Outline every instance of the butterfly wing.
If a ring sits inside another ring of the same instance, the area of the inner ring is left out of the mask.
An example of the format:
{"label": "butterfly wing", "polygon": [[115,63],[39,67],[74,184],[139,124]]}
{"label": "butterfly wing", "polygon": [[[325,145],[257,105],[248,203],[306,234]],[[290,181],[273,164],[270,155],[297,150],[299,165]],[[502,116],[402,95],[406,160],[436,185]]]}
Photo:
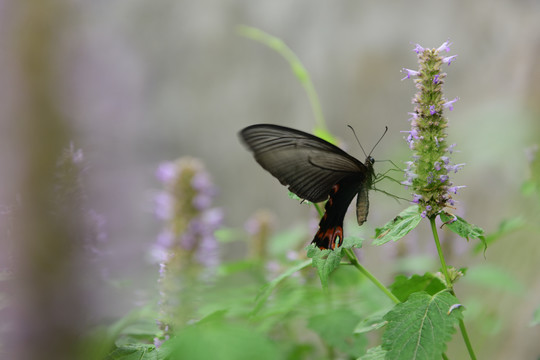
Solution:
{"label": "butterfly wing", "polygon": [[247,127],[240,132],[240,136],[248,148],[252,151],[257,162],[283,184],[288,186],[289,190],[301,198],[314,202],[320,202],[326,200],[334,185],[347,177],[355,177],[359,183],[363,182],[368,173],[366,166],[356,159],[330,143],[317,137],[301,131],[276,125],[266,124],[260,124]]}

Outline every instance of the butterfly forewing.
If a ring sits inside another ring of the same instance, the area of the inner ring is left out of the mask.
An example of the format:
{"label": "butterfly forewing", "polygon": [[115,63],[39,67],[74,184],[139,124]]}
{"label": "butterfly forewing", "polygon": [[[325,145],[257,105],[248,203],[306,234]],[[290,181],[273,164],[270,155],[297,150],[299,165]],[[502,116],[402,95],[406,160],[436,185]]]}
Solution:
{"label": "butterfly forewing", "polygon": [[240,134],[242,139],[253,153],[257,162],[274,176],[284,185],[289,185],[289,190],[301,198],[314,202],[320,202],[327,199],[332,187],[346,176],[355,175],[362,177],[366,176],[367,170],[363,164],[337,147],[315,136],[292,129],[275,125],[260,124],[251,126],[242,130]]}

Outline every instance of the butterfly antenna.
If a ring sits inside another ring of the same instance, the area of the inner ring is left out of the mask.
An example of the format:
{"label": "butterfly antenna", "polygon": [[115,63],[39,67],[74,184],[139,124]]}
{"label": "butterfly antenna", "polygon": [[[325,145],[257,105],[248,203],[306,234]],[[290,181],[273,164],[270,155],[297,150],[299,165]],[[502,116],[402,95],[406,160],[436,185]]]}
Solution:
{"label": "butterfly antenna", "polygon": [[350,128],[354,135],[361,149],[366,157],[368,156],[363,148],[356,134],[354,128],[350,125],[346,125]]}
{"label": "butterfly antenna", "polygon": [[385,130],[377,142],[373,147],[369,154],[366,156],[370,156],[371,154],[375,148],[380,142],[387,132],[388,130],[388,126],[385,126]]}

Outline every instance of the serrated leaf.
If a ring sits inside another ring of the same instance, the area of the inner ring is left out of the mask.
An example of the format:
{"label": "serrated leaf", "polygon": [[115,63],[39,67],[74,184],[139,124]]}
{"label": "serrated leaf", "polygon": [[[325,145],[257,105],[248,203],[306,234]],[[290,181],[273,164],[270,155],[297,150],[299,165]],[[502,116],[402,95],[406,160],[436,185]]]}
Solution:
{"label": "serrated leaf", "polygon": [[379,346],[372,348],[368,349],[367,353],[361,357],[356,360],[384,360],[386,356],[387,351],[383,350],[381,346]]}
{"label": "serrated leaf", "polygon": [[395,296],[402,302],[406,301],[410,295],[417,292],[424,291],[430,295],[433,295],[445,289],[446,288],[443,282],[435,275],[431,273],[426,273],[421,276],[416,274],[408,278],[406,276],[400,275],[396,276],[394,283],[390,285],[390,289]]}
{"label": "serrated leaf", "polygon": [[456,215],[451,214],[444,212],[440,213],[440,218],[446,225],[451,231],[468,240],[473,239],[480,239],[484,247],[484,252],[487,248],[487,244],[484,235],[484,230],[476,225],[468,223],[466,220]]}
{"label": "serrated leaf", "polygon": [[314,316],[308,320],[308,327],[318,333],[325,343],[351,356],[357,356],[363,352],[367,341],[362,335],[353,333],[355,327],[360,318],[349,310],[341,309],[328,312],[324,314]]}
{"label": "serrated leaf", "polygon": [[432,296],[424,292],[411,294],[406,302],[398,304],[383,318],[389,322],[383,337],[382,349],[389,351],[385,358],[389,360],[398,359],[424,360],[440,359],[446,348],[446,344],[451,338],[457,324],[462,315],[460,309],[449,312],[450,308],[458,302],[457,298],[444,290]]}
{"label": "serrated leaf", "polygon": [[290,268],[276,278],[271,281],[262,288],[257,296],[255,302],[255,306],[250,315],[256,315],[262,307],[272,292],[281,282],[289,277],[293,274],[302,269],[310,265],[313,262],[310,260],[306,260]]}
{"label": "serrated leaf", "polygon": [[363,241],[363,239],[354,236],[344,237],[342,245],[334,250],[327,249],[321,250],[313,244],[310,244],[307,248],[307,256],[312,259],[312,264],[317,270],[323,288],[327,288],[328,284],[328,279],[331,273],[339,266],[344,254],[344,249],[361,248]]}
{"label": "serrated leaf", "polygon": [[376,228],[375,239],[373,242],[374,245],[381,245],[389,241],[397,241],[406,235],[418,225],[422,218],[419,209],[418,205],[414,205],[404,210],[396,217],[380,228]]}
{"label": "serrated leaf", "polygon": [[325,249],[323,250],[320,249],[313,244],[310,244],[307,249],[307,256],[312,259],[312,266],[316,268],[323,288],[327,288],[328,284],[328,279],[330,275],[339,265],[343,256],[343,247],[339,247],[334,250]]}
{"label": "serrated leaf", "polygon": [[347,236],[348,237],[345,237],[342,246],[341,244],[341,248],[345,249],[360,248],[361,248],[363,243],[364,239],[354,236]]}

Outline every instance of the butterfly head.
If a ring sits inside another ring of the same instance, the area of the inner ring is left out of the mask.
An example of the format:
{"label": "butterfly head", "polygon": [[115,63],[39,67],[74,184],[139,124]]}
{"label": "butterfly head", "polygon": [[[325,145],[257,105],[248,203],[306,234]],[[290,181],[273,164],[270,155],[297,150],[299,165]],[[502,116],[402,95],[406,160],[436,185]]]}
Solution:
{"label": "butterfly head", "polygon": [[373,165],[375,162],[374,158],[370,155],[366,157],[365,164],[367,166],[373,166]]}

